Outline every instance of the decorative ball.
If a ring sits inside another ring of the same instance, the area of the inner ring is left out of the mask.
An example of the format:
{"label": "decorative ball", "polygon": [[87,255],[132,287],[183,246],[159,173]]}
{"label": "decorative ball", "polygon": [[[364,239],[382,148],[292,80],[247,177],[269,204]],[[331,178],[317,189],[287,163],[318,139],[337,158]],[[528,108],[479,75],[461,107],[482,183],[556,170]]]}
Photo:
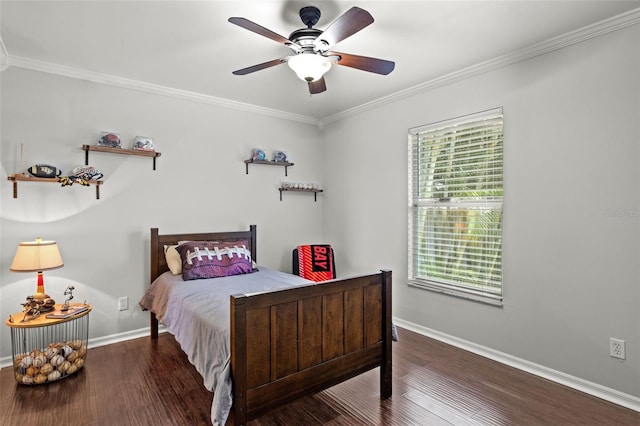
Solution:
{"label": "decorative ball", "polygon": [[78,367],[74,365],[76,364],[71,364],[67,370],[66,372],[68,376],[74,373],[78,370]]}
{"label": "decorative ball", "polygon": [[29,355],[33,358],[35,358],[43,354],[43,352],[38,349],[34,349],[36,350],[31,351]]}
{"label": "decorative ball", "polygon": [[47,380],[47,376],[41,373],[37,375],[36,375],[34,379],[35,384],[42,384],[46,382]]}
{"label": "decorative ball", "polygon": [[61,350],[63,356],[66,357],[71,353],[73,352],[73,350],[70,346],[66,345],[64,345]]}
{"label": "decorative ball", "polygon": [[69,353],[66,358],[69,362],[73,362],[74,361],[78,358],[78,353],[75,351],[73,351]]}
{"label": "decorative ball", "polygon": [[77,350],[82,346],[82,341],[80,340],[75,340],[67,342],[67,345],[71,347],[72,349]]}
{"label": "decorative ball", "polygon": [[33,384],[33,382],[34,378],[30,376],[26,375],[22,377],[21,383],[26,384]]}
{"label": "decorative ball", "polygon": [[47,362],[47,358],[41,353],[40,355],[36,356],[33,360],[33,366],[36,367],[41,367]]}
{"label": "decorative ball", "polygon": [[56,167],[46,164],[37,164],[28,168],[27,171],[32,175],[36,177],[49,178],[54,178],[61,175],[62,171]]}
{"label": "decorative ball", "polygon": [[48,359],[50,359],[59,353],[60,351],[57,347],[53,346],[51,346],[46,350],[45,354]]}
{"label": "decorative ball", "polygon": [[63,373],[67,372],[68,368],[72,365],[71,364],[70,362],[65,360],[64,362],[57,367],[57,370]]}
{"label": "decorative ball", "polygon": [[28,355],[21,359],[20,367],[26,367],[24,368],[28,367],[32,365],[33,359],[30,355]]}
{"label": "decorative ball", "polygon": [[18,367],[22,366],[22,361],[26,355],[22,354],[23,355],[17,355],[14,361],[14,367]]}
{"label": "decorative ball", "polygon": [[50,363],[55,367],[56,367],[62,364],[65,360],[65,359],[62,355],[58,354],[51,358]]}
{"label": "decorative ball", "polygon": [[87,348],[84,346],[82,346],[78,348],[78,354],[80,357],[84,357],[85,356],[87,352]]}
{"label": "decorative ball", "polygon": [[61,378],[61,373],[57,370],[55,370],[48,374],[47,379],[50,381],[55,381]]}
{"label": "decorative ball", "polygon": [[27,368],[26,373],[27,376],[35,377],[35,376],[39,371],[39,369],[33,366],[31,366]]}
{"label": "decorative ball", "polygon": [[84,359],[82,358],[78,358],[74,361],[74,365],[79,369],[84,365]]}
{"label": "decorative ball", "polygon": [[48,375],[50,373],[54,370],[54,367],[49,363],[47,363],[43,365],[40,370],[40,373],[44,375]]}

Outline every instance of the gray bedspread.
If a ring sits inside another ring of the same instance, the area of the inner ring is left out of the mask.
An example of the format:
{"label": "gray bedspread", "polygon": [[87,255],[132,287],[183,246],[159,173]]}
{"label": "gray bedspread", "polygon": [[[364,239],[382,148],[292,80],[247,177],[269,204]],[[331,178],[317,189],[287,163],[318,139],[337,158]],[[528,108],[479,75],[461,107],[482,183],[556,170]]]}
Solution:
{"label": "gray bedspread", "polygon": [[239,293],[248,294],[286,288],[313,283],[298,276],[259,267],[259,271],[250,274],[219,278],[184,281],[180,275],[174,276],[169,272],[164,273],[153,282],[139,303],[142,308],[154,312],[159,320],[175,338],[192,363],[203,378],[205,387],[214,393],[211,415],[212,425],[224,425],[229,414],[232,404],[232,390],[230,358],[230,295]]}

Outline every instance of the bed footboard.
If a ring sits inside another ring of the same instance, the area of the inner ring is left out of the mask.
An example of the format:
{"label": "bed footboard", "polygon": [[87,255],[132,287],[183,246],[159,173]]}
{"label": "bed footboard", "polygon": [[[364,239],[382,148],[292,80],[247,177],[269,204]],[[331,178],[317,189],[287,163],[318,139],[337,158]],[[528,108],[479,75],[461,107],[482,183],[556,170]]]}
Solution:
{"label": "bed footboard", "polygon": [[236,426],[244,425],[250,419],[266,411],[303,396],[317,392],[379,366],[380,370],[380,391],[382,399],[390,397],[392,392],[391,309],[391,270],[375,274],[325,282],[280,291],[250,295],[231,295],[231,361],[234,387],[232,415]]}

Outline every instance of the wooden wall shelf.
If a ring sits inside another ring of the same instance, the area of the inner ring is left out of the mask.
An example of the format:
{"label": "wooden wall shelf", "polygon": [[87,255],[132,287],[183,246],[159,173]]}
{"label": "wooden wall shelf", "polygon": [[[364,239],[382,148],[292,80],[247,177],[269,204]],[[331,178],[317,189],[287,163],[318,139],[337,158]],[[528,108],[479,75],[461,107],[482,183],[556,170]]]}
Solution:
{"label": "wooden wall shelf", "polygon": [[[18,181],[29,182],[54,183],[60,184],[58,178],[42,178],[30,176],[22,174],[16,174],[8,176],[8,180],[13,182],[13,198],[18,198],[17,185]],[[90,185],[96,185],[96,199],[100,199],[100,195],[99,190],[100,186],[104,182],[100,180],[95,181],[93,180],[88,181]],[[76,183],[76,185],[81,186],[81,185]]]}
{"label": "wooden wall shelf", "polygon": [[162,155],[160,152],[153,151],[137,150],[118,148],[107,147],[103,146],[95,145],[83,145],[82,148],[85,152],[85,165],[89,165],[89,151],[103,152],[119,154],[126,155],[132,155],[148,157],[153,157],[153,170],[156,170],[156,158]]}
{"label": "wooden wall shelf", "polygon": [[280,189],[279,187],[280,195],[280,201],[282,201],[282,193],[285,191],[299,192],[303,192],[314,193],[314,201],[318,202],[317,201],[317,193],[321,193],[324,191],[321,189],[305,189],[289,188],[285,188],[281,187]]}
{"label": "wooden wall shelf", "polygon": [[293,166],[295,164],[289,162],[275,161],[261,160],[247,159],[249,160],[244,160],[246,167],[246,174],[248,174],[249,166],[249,164],[258,164],[274,166],[281,166],[285,168],[285,175],[286,177],[288,172],[287,170],[289,166]]}

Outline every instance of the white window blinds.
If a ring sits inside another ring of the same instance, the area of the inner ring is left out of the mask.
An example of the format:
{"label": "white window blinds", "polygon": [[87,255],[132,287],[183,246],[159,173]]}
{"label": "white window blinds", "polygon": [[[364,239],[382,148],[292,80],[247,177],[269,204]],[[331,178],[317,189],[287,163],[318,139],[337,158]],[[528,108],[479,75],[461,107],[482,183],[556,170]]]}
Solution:
{"label": "white window blinds", "polygon": [[499,304],[502,299],[502,241],[503,151],[503,119],[502,108],[411,129],[409,133],[409,284],[451,294]]}

